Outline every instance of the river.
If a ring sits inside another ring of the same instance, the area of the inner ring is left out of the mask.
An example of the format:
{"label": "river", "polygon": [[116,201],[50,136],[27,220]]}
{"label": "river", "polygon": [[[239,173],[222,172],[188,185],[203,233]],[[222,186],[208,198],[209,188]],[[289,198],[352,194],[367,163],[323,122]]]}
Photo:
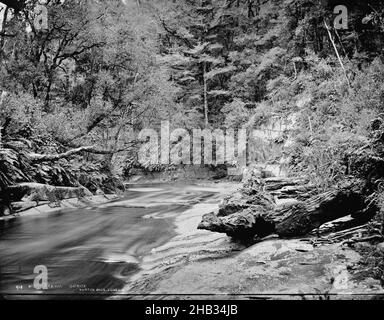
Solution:
{"label": "river", "polygon": [[[101,295],[106,296],[123,293],[132,276],[137,275],[142,269],[143,259],[151,255],[152,250],[165,244],[177,235],[175,219],[182,214],[194,208],[208,211],[215,208],[226,190],[233,188],[233,184],[206,187],[202,186],[177,184],[169,185],[161,185],[131,186],[122,199],[94,208],[88,208],[77,210],[67,210],[17,218],[0,224],[0,292],[4,295],[24,295],[35,294],[64,295]],[[33,273],[36,266],[44,266],[48,269],[49,289],[43,292],[36,291],[33,284],[36,274]],[[189,226],[192,230],[196,229],[198,218]],[[169,257],[170,253],[162,255]],[[200,216],[205,212],[199,211]]]}
{"label": "river", "polygon": [[[23,216],[6,222],[0,222],[0,294],[7,298],[55,299],[64,297],[75,299],[124,299],[149,298],[166,299],[195,297],[204,299],[218,297],[222,299],[247,298],[316,297],[320,295],[333,296],[363,294],[365,298],[383,292],[379,283],[372,279],[356,279],[351,272],[361,258],[355,251],[338,244],[327,245],[318,247],[299,239],[286,240],[273,238],[248,247],[233,241],[225,235],[197,230],[202,215],[216,209],[224,195],[233,192],[238,185],[229,183],[187,184],[132,185],[122,199],[94,207]],[[48,272],[48,290],[42,290],[34,288],[35,266],[43,266]]]}

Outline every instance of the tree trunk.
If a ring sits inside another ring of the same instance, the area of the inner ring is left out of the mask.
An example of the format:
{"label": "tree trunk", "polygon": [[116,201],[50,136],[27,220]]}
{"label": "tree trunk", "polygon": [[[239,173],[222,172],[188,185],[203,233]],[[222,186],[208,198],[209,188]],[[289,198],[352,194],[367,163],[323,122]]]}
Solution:
{"label": "tree trunk", "polygon": [[324,21],[325,26],[327,30],[329,38],[332,44],[342,69],[344,73],[344,75],[348,84],[348,87],[351,88],[351,84],[346,70],[342,61],[336,45],[331,33],[330,29],[326,22]]}
{"label": "tree trunk", "polygon": [[132,143],[126,146],[119,149],[109,150],[102,150],[98,149],[94,146],[84,146],[76,148],[60,154],[40,154],[32,153],[27,156],[33,162],[54,162],[64,158],[67,159],[84,152],[96,154],[101,155],[113,155],[122,152],[128,151],[130,147],[131,147],[136,143],[132,141]]}
{"label": "tree trunk", "polygon": [[207,65],[205,61],[204,63],[204,71],[203,75],[204,87],[204,110],[205,122],[205,126],[208,127],[209,125],[208,108],[207,88],[207,81],[206,77],[207,69]]}

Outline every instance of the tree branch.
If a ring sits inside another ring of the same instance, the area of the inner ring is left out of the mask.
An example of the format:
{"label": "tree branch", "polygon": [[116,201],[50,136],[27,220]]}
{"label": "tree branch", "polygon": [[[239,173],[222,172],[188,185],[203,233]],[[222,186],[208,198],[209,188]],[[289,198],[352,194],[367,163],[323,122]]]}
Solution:
{"label": "tree branch", "polygon": [[181,36],[176,32],[178,31],[173,30],[169,27],[167,25],[164,19],[163,19],[159,17],[159,19],[165,31],[174,37],[182,41],[191,49],[193,48],[193,46],[191,42],[187,39]]}
{"label": "tree branch", "polygon": [[123,148],[114,150],[102,150],[98,149],[94,146],[85,146],[74,149],[72,149],[66,152],[60,154],[52,155],[36,154],[34,153],[29,155],[29,158],[34,162],[52,162],[57,161],[64,158],[69,158],[79,154],[83,152],[85,152],[102,155],[106,155],[115,154],[121,152],[127,151],[130,147],[136,143],[137,142],[132,142],[127,146]]}

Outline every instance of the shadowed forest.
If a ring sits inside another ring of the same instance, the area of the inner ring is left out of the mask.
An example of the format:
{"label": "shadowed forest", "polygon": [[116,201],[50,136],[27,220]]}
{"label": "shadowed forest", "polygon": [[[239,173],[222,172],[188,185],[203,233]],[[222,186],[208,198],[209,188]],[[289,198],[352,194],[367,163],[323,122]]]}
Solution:
{"label": "shadowed forest", "polygon": [[[1,214],[8,215],[31,206],[31,201],[56,201],[69,196],[83,197],[98,194],[123,192],[132,175],[175,170],[174,166],[138,163],[138,151],[143,142],[138,139],[137,133],[144,128],[158,128],[162,122],[169,121],[171,128],[224,130],[245,128],[248,134],[277,120],[290,121],[290,126],[271,144],[281,147],[281,152],[263,157],[263,164],[276,165],[284,159],[288,178],[268,179],[255,169],[260,159],[249,157],[249,173],[244,175],[242,190],[225,201],[218,214],[206,215],[198,228],[225,233],[249,243],[275,233],[282,237],[306,236],[328,222],[351,214],[353,219],[331,231],[348,230],[348,245],[363,242],[374,244],[362,249],[369,274],[384,280],[382,265],[383,251],[375,245],[383,241],[384,179],[384,2],[377,0],[334,1],[330,0],[104,0],[46,0],[47,24],[36,23],[36,0],[28,0],[15,10],[3,5],[0,14],[0,119],[1,134],[0,167]],[[22,203],[26,192],[53,186],[57,189],[52,195]],[[342,4],[348,9],[345,28],[334,27],[339,15],[333,9]],[[272,198],[282,195],[284,199],[294,199],[300,201],[280,208]],[[225,171],[233,163],[217,166],[210,166],[210,170]],[[335,235],[334,241],[345,240],[344,233]]]}

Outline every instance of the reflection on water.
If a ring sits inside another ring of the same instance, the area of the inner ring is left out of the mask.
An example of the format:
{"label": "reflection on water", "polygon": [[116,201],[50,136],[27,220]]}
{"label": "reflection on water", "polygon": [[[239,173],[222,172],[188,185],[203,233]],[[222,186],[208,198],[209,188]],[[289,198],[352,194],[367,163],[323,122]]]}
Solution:
{"label": "reflection on water", "polygon": [[71,294],[76,293],[95,293],[110,294],[124,287],[126,280],[140,269],[141,258],[147,254],[154,248],[163,244],[174,236],[173,217],[189,208],[191,204],[211,197],[215,194],[199,188],[178,187],[153,187],[145,189],[137,187],[127,193],[125,201],[107,205],[94,209],[85,209],[23,217],[0,223],[0,294],[27,294],[36,292],[33,287],[34,267],[41,264],[48,268],[49,286],[49,293]]}

